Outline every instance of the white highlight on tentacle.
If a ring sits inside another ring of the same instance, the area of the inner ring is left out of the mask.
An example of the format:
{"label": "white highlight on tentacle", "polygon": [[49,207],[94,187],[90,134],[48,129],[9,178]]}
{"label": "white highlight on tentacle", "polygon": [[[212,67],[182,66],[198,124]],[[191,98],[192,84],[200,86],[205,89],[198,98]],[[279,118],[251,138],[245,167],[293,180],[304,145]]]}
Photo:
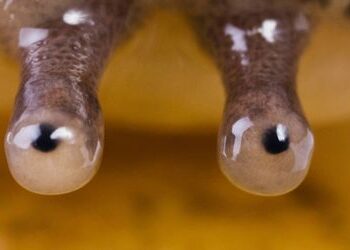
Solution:
{"label": "white highlight on tentacle", "polygon": [[246,54],[248,51],[247,36],[251,36],[259,34],[268,42],[273,44],[276,40],[277,34],[277,30],[278,22],[273,19],[267,19],[262,22],[261,27],[250,30],[244,30],[237,27],[230,23],[225,25],[224,32],[225,34],[231,37],[233,43],[232,47],[232,51],[238,52],[241,58],[241,64],[246,67],[249,63],[249,59]]}
{"label": "white highlight on tentacle", "polygon": [[21,28],[19,32],[19,47],[27,47],[39,41],[43,40],[48,37],[49,31],[48,29],[35,28],[25,27],[26,28]]}
{"label": "white highlight on tentacle", "polygon": [[288,129],[285,125],[281,124],[278,124],[276,128],[276,132],[278,140],[281,141],[285,141],[288,137]]}
{"label": "white highlight on tentacle", "polygon": [[36,125],[31,125],[21,128],[18,133],[14,136],[13,143],[18,147],[22,149],[27,149],[31,146],[32,142],[36,140],[40,135],[41,134],[39,124],[34,124]]}
{"label": "white highlight on tentacle", "polygon": [[295,157],[295,162],[294,166],[293,171],[299,171],[304,169],[309,166],[308,165],[307,163],[309,162],[311,157],[312,157],[312,153],[314,146],[314,138],[312,133],[308,128],[307,133],[307,135],[298,143],[292,143],[291,145],[291,149],[293,150]]}
{"label": "white highlight on tentacle", "polygon": [[277,26],[278,24],[276,20],[272,19],[265,19],[259,28],[255,28],[251,30],[248,30],[247,33],[248,36],[252,36],[258,34],[260,34],[266,41],[270,43],[274,43],[276,38],[277,30]]}
{"label": "white highlight on tentacle", "polygon": [[94,166],[96,162],[99,158],[100,155],[102,151],[102,147],[100,141],[98,141],[96,147],[95,151],[93,156],[91,158],[91,155],[85,145],[79,149],[84,159],[84,164],[83,168],[85,168],[89,167]]}
{"label": "white highlight on tentacle", "polygon": [[61,127],[57,129],[50,135],[50,138],[53,140],[57,139],[70,140],[74,137],[73,132],[69,129],[65,127]]}
{"label": "white highlight on tentacle", "polygon": [[245,52],[249,51],[248,50],[246,39],[246,32],[243,30],[231,24],[227,24],[225,27],[225,34],[231,36],[232,42],[233,42],[232,49],[233,51],[237,51],[240,55],[241,59],[241,64],[243,65],[247,65],[249,64],[249,60],[246,55]]}
{"label": "white highlight on tentacle", "polygon": [[237,51],[243,52],[247,51],[247,47],[246,40],[245,35],[246,37],[246,33],[244,30],[240,29],[235,26],[231,24],[227,24],[225,27],[225,34],[230,35],[232,39],[233,43],[232,50]]}
{"label": "white highlight on tentacle", "polygon": [[6,141],[8,144],[12,144],[11,140],[12,134],[12,132],[8,132],[6,136]]}
{"label": "white highlight on tentacle", "polygon": [[264,20],[260,28],[257,29],[257,32],[261,34],[265,39],[266,41],[270,43],[274,43],[275,42],[277,26],[277,21],[272,19],[266,19],[268,20]]}
{"label": "white highlight on tentacle", "polygon": [[233,148],[233,153],[232,160],[236,160],[238,155],[240,152],[242,140],[244,134],[248,129],[254,125],[252,121],[251,121],[249,117],[245,117],[240,119],[232,126],[232,133],[235,137]]}
{"label": "white highlight on tentacle", "polygon": [[222,142],[222,146],[223,150],[222,148],[222,154],[226,157],[227,157],[226,150],[226,146],[227,136],[224,136]]}
{"label": "white highlight on tentacle", "polygon": [[[39,138],[39,137],[41,133],[39,124],[33,124],[35,125],[31,125],[21,128],[18,133],[14,136],[13,141],[14,144],[18,147],[22,149],[27,149],[31,146],[32,142]],[[61,127],[57,129],[50,135],[50,139],[56,140],[54,139],[70,140],[74,138],[74,136],[73,132],[69,129],[65,127]],[[11,138],[10,140],[11,133],[8,134],[7,142],[11,144]]]}
{"label": "white highlight on tentacle", "polygon": [[63,20],[66,24],[73,25],[78,25],[86,23],[93,25],[95,23],[90,19],[90,15],[86,12],[82,10],[73,9],[69,9],[71,10],[66,11],[63,16]]}

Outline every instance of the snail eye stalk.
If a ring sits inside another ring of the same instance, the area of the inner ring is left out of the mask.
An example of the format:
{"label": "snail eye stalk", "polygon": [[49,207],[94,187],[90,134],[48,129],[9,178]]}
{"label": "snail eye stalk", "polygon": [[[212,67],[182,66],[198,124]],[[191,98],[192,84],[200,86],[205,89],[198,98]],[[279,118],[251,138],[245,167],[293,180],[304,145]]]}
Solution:
{"label": "snail eye stalk", "polygon": [[26,189],[36,193],[50,195],[67,193],[77,190],[89,182],[98,170],[103,149],[104,137],[104,125],[97,94],[99,80],[111,50],[125,33],[126,25],[133,2],[124,0],[89,0],[82,3],[73,3],[59,15],[43,22],[44,27],[21,27],[18,33],[18,46],[20,47],[22,67],[22,80],[16,100],[14,112],[8,130],[5,142],[5,148],[10,171],[17,182]]}
{"label": "snail eye stalk", "polygon": [[202,28],[200,33],[211,47],[214,58],[221,70],[223,82],[225,86],[227,99],[221,128],[218,139],[219,145],[218,153],[222,170],[231,182],[242,189],[254,194],[272,196],[286,193],[297,187],[304,179],[308,171],[313,148],[313,136],[306,120],[303,115],[295,87],[295,83],[298,61],[308,37],[310,26],[308,18],[300,8],[296,8],[264,6],[255,10],[237,10],[227,3],[218,4],[212,3],[211,8],[199,18],[198,26]]}

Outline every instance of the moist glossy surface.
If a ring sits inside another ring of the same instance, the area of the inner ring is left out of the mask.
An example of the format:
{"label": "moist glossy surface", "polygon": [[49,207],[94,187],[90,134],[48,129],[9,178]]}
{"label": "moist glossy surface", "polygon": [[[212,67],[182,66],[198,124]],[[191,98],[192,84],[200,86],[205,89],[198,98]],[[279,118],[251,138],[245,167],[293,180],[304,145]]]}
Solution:
{"label": "moist glossy surface", "polygon": [[[0,221],[0,248],[5,250],[98,249],[162,250],[166,249],[179,250],[187,249],[202,250],[238,248],[252,250],[262,247],[269,249],[304,249],[345,250],[349,244],[350,222],[349,212],[350,202],[348,193],[350,177],[349,167],[350,123],[346,118],[349,106],[348,87],[349,72],[348,67],[349,30],[346,21],[325,20],[317,31],[311,46],[303,59],[300,77],[300,93],[314,128],[317,145],[310,173],[299,189],[283,197],[266,199],[248,195],[232,187],[219,170],[216,157],[216,130],[222,108],[207,103],[222,103],[222,90],[217,72],[209,60],[197,46],[193,36],[182,16],[177,13],[162,12],[151,18],[132,40],[131,44],[125,45],[115,57],[103,81],[102,102],[109,125],[107,130],[105,159],[101,170],[91,184],[70,195],[55,197],[43,197],[27,192],[18,186],[9,175],[4,153],[0,154],[0,200],[1,206]],[[4,84],[0,84],[0,93],[8,93],[1,98],[0,112],[5,116],[0,121],[1,135],[6,135],[6,127],[18,79],[18,69],[15,63],[4,55],[0,55],[0,71]],[[159,131],[167,131],[173,135],[159,135]],[[128,126],[139,132],[127,132]],[[193,135],[200,130],[200,135]]]}

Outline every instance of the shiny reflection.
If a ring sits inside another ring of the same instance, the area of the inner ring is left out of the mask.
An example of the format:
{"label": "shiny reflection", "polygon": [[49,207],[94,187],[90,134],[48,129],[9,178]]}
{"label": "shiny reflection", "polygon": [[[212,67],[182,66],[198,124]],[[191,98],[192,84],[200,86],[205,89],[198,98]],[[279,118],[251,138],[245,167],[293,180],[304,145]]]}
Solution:
{"label": "shiny reflection", "polygon": [[77,9],[71,9],[67,11],[66,11],[63,16],[63,20],[66,24],[73,25],[80,25],[86,23],[93,24],[93,22],[90,18],[90,15],[86,11]]}
{"label": "shiny reflection", "polygon": [[244,117],[236,122],[232,127],[232,133],[235,137],[235,139],[233,147],[233,155],[232,160],[237,160],[237,157],[240,152],[241,148],[242,140],[244,134],[248,129],[254,125],[249,118],[250,117]]}
{"label": "shiny reflection", "polygon": [[232,183],[244,190],[255,194],[272,196],[286,193],[297,187],[304,179],[308,171],[314,143],[313,136],[310,130],[304,125],[293,119],[286,119],[285,123],[281,122],[270,122],[263,120],[252,121],[249,117],[243,117],[235,122],[232,126],[231,133],[221,135],[221,142],[219,146],[219,156],[222,170]]}
{"label": "shiny reflection", "polygon": [[21,28],[19,34],[19,47],[22,48],[28,47],[33,44],[40,41],[46,39],[49,33],[49,30],[47,29],[35,28],[31,28],[25,27],[27,28]]}
{"label": "shiny reflection", "polygon": [[308,167],[309,163],[312,153],[314,142],[313,134],[308,129],[306,137],[296,144],[291,144],[291,149],[293,150],[295,157],[295,164],[293,170],[294,171],[301,171],[306,168]]}
{"label": "shiny reflection", "polygon": [[[260,27],[258,27],[251,29],[244,29],[236,26],[231,23],[226,24],[224,29],[224,33],[231,38],[233,44],[231,50],[238,53],[241,59],[241,65],[245,66],[249,65],[250,61],[248,54],[249,51],[247,38],[252,36],[259,35],[264,38],[266,42],[270,43],[274,43],[277,39],[278,31],[277,27],[278,25],[278,21],[273,19],[267,19],[262,22]],[[302,25],[301,21],[296,21],[296,24],[298,27]]]}

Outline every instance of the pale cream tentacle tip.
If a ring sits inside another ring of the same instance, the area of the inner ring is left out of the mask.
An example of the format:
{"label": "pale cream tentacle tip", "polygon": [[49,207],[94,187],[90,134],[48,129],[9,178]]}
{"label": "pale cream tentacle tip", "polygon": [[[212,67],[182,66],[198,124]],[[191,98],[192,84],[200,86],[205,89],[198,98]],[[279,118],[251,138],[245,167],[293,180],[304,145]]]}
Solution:
{"label": "pale cream tentacle tip", "polygon": [[53,112],[41,111],[43,112],[24,113],[10,128],[5,139],[5,148],[10,171],[15,180],[23,187],[28,190],[35,193],[49,195],[63,194],[74,191],[80,188],[90,181],[97,171],[100,163],[103,149],[103,125],[97,133],[90,133],[89,128],[78,119],[75,119],[68,115],[57,112]]}
{"label": "pale cream tentacle tip", "polygon": [[260,119],[252,120],[249,116],[240,118],[233,122],[232,126],[225,126],[229,129],[222,129],[219,139],[219,156],[221,168],[224,173],[233,184],[246,191],[254,194],[266,196],[275,196],[284,194],[293,190],[301,184],[308,172],[314,145],[314,138],[312,133],[306,124],[297,119],[294,114],[283,119]]}

